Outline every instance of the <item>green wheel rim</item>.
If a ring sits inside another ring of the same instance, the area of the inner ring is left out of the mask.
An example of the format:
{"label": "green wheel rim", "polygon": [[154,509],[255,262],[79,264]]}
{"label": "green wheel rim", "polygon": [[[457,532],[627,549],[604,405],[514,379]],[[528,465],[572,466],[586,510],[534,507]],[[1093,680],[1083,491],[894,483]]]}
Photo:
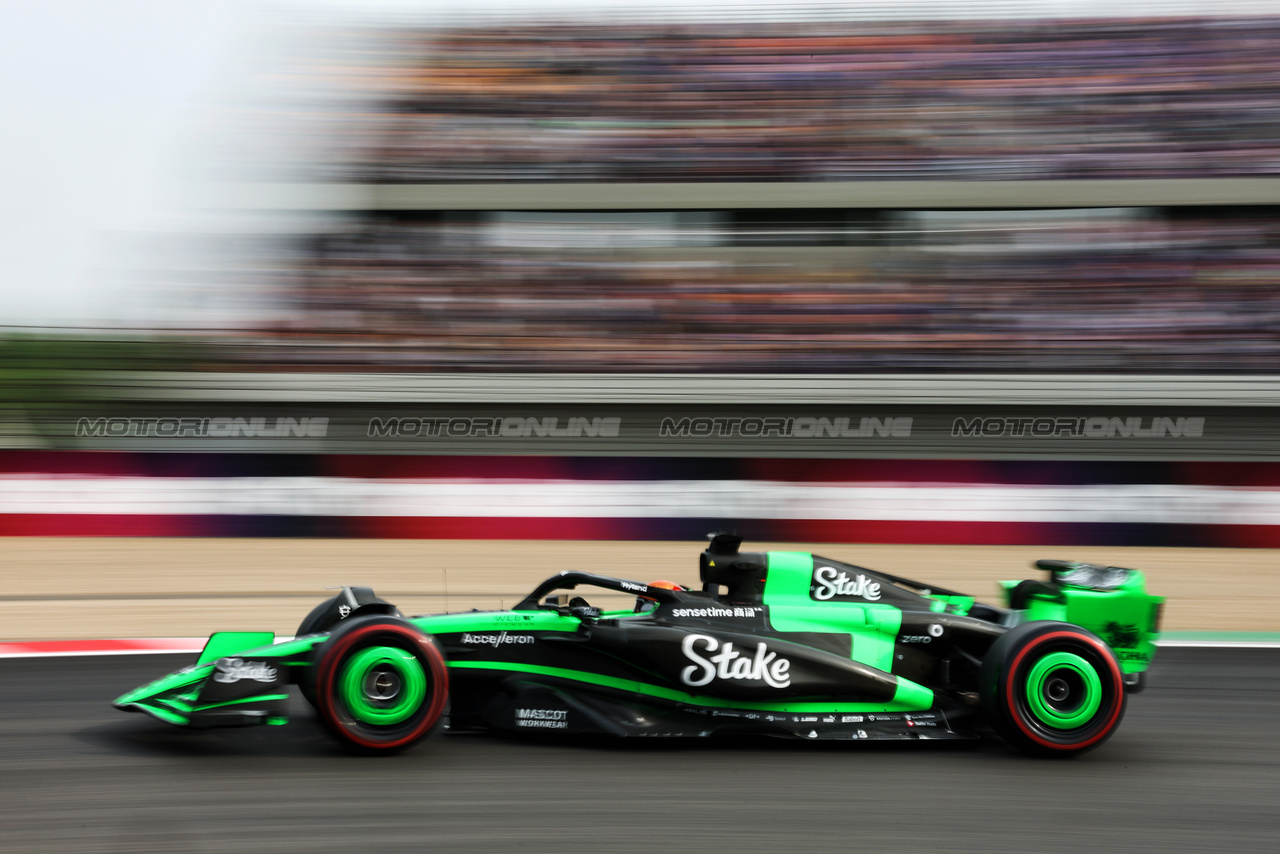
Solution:
{"label": "green wheel rim", "polygon": [[1054,729],[1074,729],[1087,724],[1100,708],[1102,700],[1102,682],[1093,666],[1081,656],[1066,652],[1056,652],[1045,656],[1032,667],[1027,678],[1026,693],[1030,710],[1040,723]]}
{"label": "green wheel rim", "polygon": [[419,661],[408,651],[395,647],[378,646],[365,649],[355,653],[343,668],[338,683],[340,697],[354,718],[363,723],[374,725],[393,725],[402,722],[419,710],[426,695],[426,677]]}

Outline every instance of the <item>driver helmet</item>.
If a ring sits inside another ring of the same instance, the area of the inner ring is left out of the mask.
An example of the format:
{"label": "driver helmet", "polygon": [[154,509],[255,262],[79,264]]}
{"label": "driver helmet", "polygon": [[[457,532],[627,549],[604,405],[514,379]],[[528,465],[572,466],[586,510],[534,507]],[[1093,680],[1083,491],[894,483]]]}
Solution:
{"label": "driver helmet", "polygon": [[[657,600],[652,598],[641,595],[637,597],[634,610],[637,613],[648,610],[652,610],[657,604]],[[678,591],[682,591],[686,589],[685,587],[669,580],[656,580],[648,583],[647,586],[651,588],[660,588]]]}

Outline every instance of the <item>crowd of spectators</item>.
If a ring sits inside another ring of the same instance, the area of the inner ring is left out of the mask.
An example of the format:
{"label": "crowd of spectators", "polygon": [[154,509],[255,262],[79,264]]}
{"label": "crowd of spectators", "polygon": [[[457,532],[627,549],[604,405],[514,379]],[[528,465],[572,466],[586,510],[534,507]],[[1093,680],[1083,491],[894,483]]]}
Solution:
{"label": "crowd of spectators", "polygon": [[[402,222],[362,223],[312,239],[292,282],[281,289],[278,319],[238,338],[235,359],[281,370],[463,370],[606,371],[1274,373],[1280,361],[1280,227],[1271,216],[1179,220],[1147,215],[1023,214],[941,221],[898,216],[842,245],[824,230],[820,246],[806,244],[803,230],[790,245],[744,247],[734,228],[698,248],[629,250],[618,244],[605,249],[495,245],[493,226]],[[564,244],[585,243],[569,233]]]}
{"label": "crowd of spectators", "polygon": [[609,23],[364,30],[326,43],[329,47],[289,69],[303,95],[287,109],[275,176],[321,181],[376,182],[827,181],[909,179],[992,180],[1280,175],[1280,17],[1041,20],[1011,19],[897,22]]}
{"label": "crowd of spectators", "polygon": [[[322,370],[1274,373],[1280,361],[1280,217],[1260,209],[1181,213],[1164,210],[926,214],[848,211],[797,229],[797,212],[568,214],[352,214],[348,223],[297,240],[266,238],[228,277],[254,294],[253,320],[222,340],[224,361],[252,367]],[[279,66],[295,97],[273,105],[276,134],[254,137],[279,145],[271,179],[371,183],[567,182],[852,181],[919,179],[974,181],[973,204],[982,206],[982,180],[1280,176],[1280,16],[1128,19],[535,24],[336,30],[324,44]],[[791,219],[771,231],[767,216]]]}

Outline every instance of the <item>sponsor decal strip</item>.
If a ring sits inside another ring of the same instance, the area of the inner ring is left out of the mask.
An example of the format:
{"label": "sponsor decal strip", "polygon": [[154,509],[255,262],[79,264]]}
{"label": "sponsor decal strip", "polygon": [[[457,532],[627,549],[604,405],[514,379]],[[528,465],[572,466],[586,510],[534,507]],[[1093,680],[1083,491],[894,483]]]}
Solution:
{"label": "sponsor decal strip", "polygon": [[172,438],[323,438],[328,435],[329,417],[279,417],[272,419],[264,417],[111,417],[83,418],[76,421],[75,434],[76,438],[144,438],[149,437]]}
{"label": "sponsor decal strip", "polygon": [[1055,438],[1059,437],[1100,439],[1157,438],[1201,438],[1204,434],[1206,417],[1166,417],[1162,416],[1134,417],[982,417],[957,417],[952,422],[951,437],[1012,437]]}
{"label": "sponsor decal strip", "polygon": [[910,438],[912,429],[913,417],[750,417],[686,417],[663,417],[659,425],[658,434],[661,438],[680,437],[726,438],[735,436],[750,437],[775,437],[808,439],[835,438],[870,438],[881,437]]}
{"label": "sponsor decal strip", "polygon": [[566,729],[568,725],[568,711],[560,709],[517,708],[515,712],[515,721],[517,726],[548,729]]}
{"label": "sponsor decal strip", "polygon": [[708,606],[704,607],[682,607],[670,609],[669,615],[673,617],[712,618],[754,618],[763,615],[763,608],[756,606]]}
{"label": "sponsor decal strip", "polygon": [[275,681],[278,673],[278,667],[262,661],[245,661],[239,657],[223,658],[215,663],[215,671],[211,677],[215,682],[230,683],[238,682],[244,679],[259,682],[270,683]]}
{"label": "sponsor decal strip", "polygon": [[470,417],[447,416],[443,417],[373,417],[367,422],[366,437],[374,439],[425,438],[582,438],[618,438],[623,420],[619,417],[577,416],[567,418],[562,425],[560,417],[496,416]]}
{"label": "sponsor decal strip", "polygon": [[535,637],[531,634],[502,631],[497,633],[463,633],[460,640],[462,644],[499,647],[505,644],[527,645],[535,642]]}
{"label": "sponsor decal strip", "polygon": [[198,712],[235,705],[273,701],[283,701],[288,699],[289,695],[286,693],[278,693],[276,694],[266,694],[256,695],[199,706],[192,707],[191,712]]}
{"label": "sponsor decal strip", "polygon": [[[561,668],[510,662],[473,662],[450,662],[449,668],[497,670],[533,674],[578,681],[684,703],[691,706],[726,707],[757,711],[804,712],[818,713],[916,711],[912,705],[894,707],[895,703],[851,703],[789,702],[739,702],[727,703],[723,700],[689,693],[660,686],[583,671]],[[763,662],[766,667],[772,664],[777,667],[775,658]],[[932,692],[926,691],[928,698],[932,702]]]}
{"label": "sponsor decal strip", "polygon": [[681,682],[692,687],[704,686],[716,679],[736,681],[762,681],[772,688],[784,688],[790,685],[789,669],[790,661],[769,650],[765,642],[758,642],[754,651],[742,652],[735,649],[733,642],[725,642],[722,649],[718,639],[707,635],[693,634],[685,636],[681,649],[685,656],[692,664],[681,671]]}

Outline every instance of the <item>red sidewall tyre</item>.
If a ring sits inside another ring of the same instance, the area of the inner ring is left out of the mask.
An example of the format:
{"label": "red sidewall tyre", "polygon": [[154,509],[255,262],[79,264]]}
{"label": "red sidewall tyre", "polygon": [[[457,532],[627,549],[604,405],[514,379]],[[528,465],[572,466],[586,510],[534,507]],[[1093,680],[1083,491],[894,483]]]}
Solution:
{"label": "red sidewall tyre", "polygon": [[[1024,624],[1001,636],[991,648],[982,664],[980,683],[981,700],[993,727],[1004,739],[1025,752],[1041,756],[1073,756],[1095,748],[1112,735],[1123,717],[1127,700],[1120,666],[1110,648],[1099,638],[1083,628],[1066,623],[1045,621]],[[1031,697],[1037,686],[1031,685],[1037,666],[1057,654],[1065,655],[1078,667],[1083,666],[1093,673],[1081,681],[1083,693],[1096,695],[1096,710],[1066,724],[1057,722],[1038,712]],[[1096,687],[1084,689],[1083,684],[1095,679]]]}
{"label": "red sidewall tyre", "polygon": [[[445,660],[434,640],[403,620],[382,616],[372,616],[347,623],[334,633],[320,650],[314,681],[315,706],[323,723],[341,742],[362,752],[389,752],[404,749],[425,737],[439,721],[448,700],[448,674]],[[373,647],[392,647],[409,653],[421,669],[426,682],[425,695],[405,720],[384,726],[363,721],[353,712],[344,698],[339,683],[344,667],[356,654]]]}

